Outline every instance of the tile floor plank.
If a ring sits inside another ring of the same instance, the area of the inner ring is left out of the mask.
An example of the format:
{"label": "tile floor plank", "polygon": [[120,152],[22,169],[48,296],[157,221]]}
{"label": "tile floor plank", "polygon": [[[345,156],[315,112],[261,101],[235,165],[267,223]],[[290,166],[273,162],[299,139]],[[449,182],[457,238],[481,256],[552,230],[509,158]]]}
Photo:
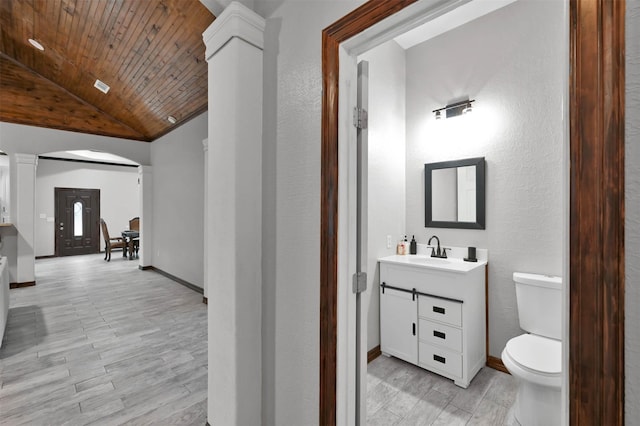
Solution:
{"label": "tile floor plank", "polygon": [[115,258],[105,263],[103,254],[36,260],[37,286],[10,290],[10,308],[5,337],[0,353],[0,425],[39,424],[74,425],[97,424],[202,424],[206,423],[207,373],[207,306],[202,303],[202,295],[184,287],[152,271],[140,271],[135,262]]}
{"label": "tile floor plank", "polygon": [[514,426],[513,407],[517,390],[517,381],[512,376],[486,367],[481,370],[467,389],[456,386],[453,381],[393,357],[380,356],[368,364],[367,379],[367,424],[372,426],[384,424],[389,425],[451,426],[460,425],[499,425]]}

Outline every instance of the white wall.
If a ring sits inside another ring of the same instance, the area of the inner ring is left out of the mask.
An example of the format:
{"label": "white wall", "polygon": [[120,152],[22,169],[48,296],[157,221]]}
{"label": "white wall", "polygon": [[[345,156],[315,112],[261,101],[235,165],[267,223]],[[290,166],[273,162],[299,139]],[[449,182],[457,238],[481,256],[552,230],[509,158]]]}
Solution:
{"label": "white wall", "polygon": [[0,223],[8,222],[10,207],[9,201],[10,192],[9,188],[10,188],[9,182],[10,176],[10,165],[9,156],[5,155],[0,155]]}
{"label": "white wall", "polygon": [[[443,246],[474,246],[489,249],[489,319],[490,355],[499,357],[508,339],[520,334],[512,275],[514,271],[562,275],[563,219],[563,110],[565,43],[564,37],[566,22],[562,2],[520,1],[407,50],[407,157],[406,180],[407,202],[407,235],[415,234],[419,243],[424,243],[432,235],[438,235]],[[486,230],[424,229],[424,163],[485,156],[487,165],[486,188]],[[476,100],[473,114],[436,121],[431,111],[466,96]]]}
{"label": "white wall", "polygon": [[95,149],[118,155],[144,165],[149,165],[150,143],[111,137],[86,134],[46,128],[0,122],[0,149],[8,154],[15,153],[35,154],[36,155],[53,152],[70,150]]}
{"label": "white wall", "polygon": [[153,266],[199,287],[203,287],[204,207],[204,164],[205,158],[202,141],[207,137],[207,113],[205,112],[172,132],[151,143],[151,155],[153,190],[153,244],[155,248],[153,255]]}
{"label": "white wall", "polygon": [[[140,215],[139,198],[138,171],[137,167],[130,167],[39,159],[36,169],[36,195],[35,256],[44,256],[55,255],[55,222],[48,222],[46,218],[55,218],[55,209],[54,188],[77,188],[100,189],[100,215],[106,222],[111,236],[118,236],[121,230],[129,229],[129,220]],[[104,250],[104,238],[100,231],[100,250]],[[45,218],[40,218],[41,214],[45,214]]]}
{"label": "white wall", "polygon": [[[357,59],[369,61],[369,96],[368,115],[369,119],[368,136],[368,238],[367,257],[368,289],[363,295],[363,301],[367,307],[367,351],[380,344],[379,317],[379,271],[377,259],[395,253],[397,242],[404,237],[406,207],[405,186],[405,51],[394,41],[389,41],[365,53]],[[387,248],[387,235],[391,235],[391,248]]]}
{"label": "white wall", "polygon": [[257,11],[266,18],[264,64],[263,210],[264,214],[263,232],[263,425],[296,425],[316,424],[318,419],[319,323],[320,207],[321,111],[322,78],[321,71],[321,31],[365,1],[278,1],[256,2]]}
{"label": "white wall", "polygon": [[626,258],[625,333],[625,396],[626,402],[625,409],[626,425],[637,425],[640,420],[640,344],[640,277],[640,1],[627,1],[626,30],[626,129],[625,164],[626,174],[625,178],[626,192],[625,254]]}

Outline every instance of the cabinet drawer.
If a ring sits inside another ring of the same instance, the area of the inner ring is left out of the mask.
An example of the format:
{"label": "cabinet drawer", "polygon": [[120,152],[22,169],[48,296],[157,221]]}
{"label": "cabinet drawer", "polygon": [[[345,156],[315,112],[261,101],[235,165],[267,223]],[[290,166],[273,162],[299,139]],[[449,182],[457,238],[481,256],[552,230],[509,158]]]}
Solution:
{"label": "cabinet drawer", "polygon": [[458,377],[462,377],[462,355],[446,349],[437,347],[421,342],[419,344],[419,364],[430,370],[434,370]]}
{"label": "cabinet drawer", "polygon": [[418,315],[421,317],[460,327],[462,324],[462,303],[420,295],[418,299],[419,305]]}
{"label": "cabinet drawer", "polygon": [[419,339],[424,342],[431,344],[445,347],[454,351],[462,352],[462,330],[453,327],[423,319],[419,319]]}

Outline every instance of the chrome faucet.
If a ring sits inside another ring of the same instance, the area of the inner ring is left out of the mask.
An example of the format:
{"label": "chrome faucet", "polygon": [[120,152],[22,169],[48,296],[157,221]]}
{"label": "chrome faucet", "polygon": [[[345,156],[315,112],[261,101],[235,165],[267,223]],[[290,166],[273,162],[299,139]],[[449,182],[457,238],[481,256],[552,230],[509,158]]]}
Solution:
{"label": "chrome faucet", "polygon": [[435,238],[437,242],[437,248],[432,246],[432,248],[431,257],[442,258],[447,258],[446,251],[449,248],[441,248],[439,239],[437,236],[433,235],[428,241],[428,245],[431,246],[431,241]]}

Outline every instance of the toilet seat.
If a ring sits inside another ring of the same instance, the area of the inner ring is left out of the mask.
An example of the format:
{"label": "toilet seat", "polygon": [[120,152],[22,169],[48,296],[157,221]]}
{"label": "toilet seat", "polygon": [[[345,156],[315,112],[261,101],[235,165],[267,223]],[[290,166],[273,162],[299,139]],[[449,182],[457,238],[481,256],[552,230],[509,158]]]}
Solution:
{"label": "toilet seat", "polygon": [[543,386],[554,387],[560,387],[562,378],[561,361],[561,356],[562,346],[561,341],[531,334],[524,334],[508,341],[506,346],[502,354],[502,360],[509,371],[515,376],[519,376],[523,379]]}

